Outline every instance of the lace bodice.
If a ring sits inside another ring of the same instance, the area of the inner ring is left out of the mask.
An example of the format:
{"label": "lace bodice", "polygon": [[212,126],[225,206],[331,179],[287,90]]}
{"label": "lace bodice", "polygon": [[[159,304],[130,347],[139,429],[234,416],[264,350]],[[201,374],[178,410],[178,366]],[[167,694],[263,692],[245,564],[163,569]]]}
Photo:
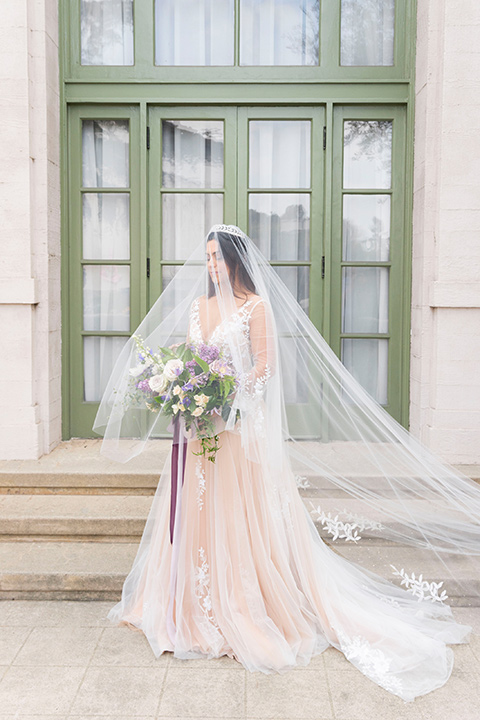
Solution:
{"label": "lace bodice", "polygon": [[237,336],[234,342],[242,354],[242,360],[246,361],[251,359],[252,353],[250,338],[250,318],[254,308],[258,303],[262,302],[262,297],[258,300],[247,300],[238,310],[229,317],[224,319],[216,326],[208,339],[204,340],[201,327],[199,308],[199,298],[196,298],[192,304],[190,313],[189,332],[189,338],[192,343],[196,345],[203,344],[214,344],[220,349],[226,358],[231,357],[231,345],[226,338],[231,338]]}
{"label": "lace bodice", "polygon": [[[200,318],[199,305],[200,298],[196,298],[191,305],[188,339],[193,345],[212,344],[219,348],[224,358],[237,368],[239,383],[235,402],[240,409],[255,411],[258,429],[263,418],[262,410],[258,408],[258,404],[274,371],[274,353],[271,326],[266,324],[265,315],[262,311],[263,298],[247,300],[238,310],[217,325],[207,340],[203,337]],[[232,348],[241,356],[234,359],[232,355]],[[253,315],[254,309],[259,305],[259,311]]]}

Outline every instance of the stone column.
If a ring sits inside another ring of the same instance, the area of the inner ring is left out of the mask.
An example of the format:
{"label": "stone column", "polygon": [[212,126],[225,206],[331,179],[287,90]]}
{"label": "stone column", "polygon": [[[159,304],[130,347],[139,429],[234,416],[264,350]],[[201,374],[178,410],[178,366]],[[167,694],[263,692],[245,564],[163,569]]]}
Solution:
{"label": "stone column", "polygon": [[418,0],[418,25],[417,29],[414,181],[411,378],[410,430],[443,459],[452,463],[480,463],[480,200],[479,177],[480,144],[480,4],[475,0]]}
{"label": "stone column", "polygon": [[0,109],[2,125],[0,136],[0,217],[2,244],[0,266],[0,459],[36,458],[51,450],[61,440],[60,277],[60,213],[58,23],[57,0],[16,0],[4,3],[0,15]]}

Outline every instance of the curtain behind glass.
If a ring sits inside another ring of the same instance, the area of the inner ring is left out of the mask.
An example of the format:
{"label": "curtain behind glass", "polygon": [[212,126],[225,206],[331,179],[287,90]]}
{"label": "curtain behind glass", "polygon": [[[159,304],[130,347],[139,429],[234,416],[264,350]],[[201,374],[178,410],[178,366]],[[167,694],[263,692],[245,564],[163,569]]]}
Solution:
{"label": "curtain behind glass", "polygon": [[393,66],[395,0],[342,0],[341,9],[341,66]]}
{"label": "curtain behind glass", "polygon": [[188,66],[234,65],[234,0],[155,0],[155,65]]}
{"label": "curtain behind glass", "polygon": [[133,0],[81,0],[81,65],[134,65],[133,17]]}
{"label": "curtain behind glass", "polygon": [[[130,269],[128,265],[108,264],[108,260],[128,260],[130,256],[130,237],[129,194],[124,191],[101,193],[86,190],[83,195],[83,259],[104,259],[106,264],[94,265],[83,264],[83,329],[87,331],[114,331],[125,332],[130,330]],[[82,184],[84,188],[129,188],[129,128],[127,120],[84,120],[82,128]],[[117,357],[126,341],[126,337],[113,337],[92,336],[84,338],[84,401],[95,401],[100,398]]]}
{"label": "curtain behind glass", "polygon": [[240,65],[286,66],[317,65],[319,60],[319,0],[240,0]]}

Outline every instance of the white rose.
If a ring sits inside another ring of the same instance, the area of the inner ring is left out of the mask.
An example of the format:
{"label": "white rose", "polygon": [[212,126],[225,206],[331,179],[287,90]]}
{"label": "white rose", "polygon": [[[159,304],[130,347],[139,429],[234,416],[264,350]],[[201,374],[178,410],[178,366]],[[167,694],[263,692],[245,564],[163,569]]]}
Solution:
{"label": "white rose", "polygon": [[137,377],[143,373],[146,368],[144,365],[139,365],[129,370],[129,374],[133,377]]}
{"label": "white rose", "polygon": [[209,397],[204,394],[198,394],[194,396],[195,402],[199,405],[205,405],[208,401]]}
{"label": "white rose", "polygon": [[173,391],[172,391],[174,395],[178,395],[182,397],[184,396],[184,391],[182,391],[182,389],[180,385],[176,385],[173,389]]}
{"label": "white rose", "polygon": [[199,406],[192,411],[192,415],[196,417],[199,417],[204,412],[204,408]]}
{"label": "white rose", "polygon": [[168,381],[172,381],[177,378],[177,374],[174,370],[183,370],[184,366],[183,362],[179,359],[170,359],[165,365],[164,374]]}
{"label": "white rose", "polygon": [[167,387],[168,381],[162,373],[161,375],[157,374],[149,378],[148,382],[150,387],[152,391],[160,393]]}

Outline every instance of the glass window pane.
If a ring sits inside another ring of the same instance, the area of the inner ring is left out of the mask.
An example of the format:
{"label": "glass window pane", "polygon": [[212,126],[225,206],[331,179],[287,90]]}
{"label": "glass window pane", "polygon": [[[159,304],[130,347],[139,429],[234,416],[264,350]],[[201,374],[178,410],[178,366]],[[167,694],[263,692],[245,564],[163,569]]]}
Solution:
{"label": "glass window pane", "polygon": [[130,331],[130,266],[117,265],[83,265],[83,329],[89,331],[101,330],[108,331]]}
{"label": "glass window pane", "polygon": [[183,193],[164,193],[162,207],[162,227],[163,247],[162,258],[169,260],[185,260],[191,253],[202,239],[206,237],[207,232],[213,224],[223,223],[223,194]]}
{"label": "glass window pane", "polygon": [[366,260],[379,261],[388,261],[389,257],[390,235],[390,195],[353,195],[345,194],[343,198],[343,260],[362,261]]}
{"label": "glass window pane", "polygon": [[394,32],[395,0],[342,0],[341,7],[341,66],[392,66],[394,58]]}
{"label": "glass window pane", "polygon": [[305,353],[303,348],[298,342],[298,338],[294,337],[282,337],[282,354],[281,358],[282,366],[288,369],[288,373],[284,375],[283,390],[286,405],[292,405],[308,402],[309,392],[309,377],[308,372],[304,372],[305,366],[305,359],[310,354],[307,348]]}
{"label": "glass window pane", "polygon": [[344,121],[344,188],[391,188],[392,141],[392,120],[374,120],[370,121],[356,120]]}
{"label": "glass window pane", "polygon": [[240,64],[272,66],[287,65],[318,65],[319,51],[319,0],[246,0],[240,0]]}
{"label": "glass window pane", "polygon": [[389,268],[381,267],[342,267],[342,332],[349,333],[388,333],[389,274]]}
{"label": "glass window pane", "polygon": [[100,401],[116,361],[129,337],[103,337],[85,336],[83,340],[84,370],[84,401]]}
{"label": "glass window pane", "polygon": [[261,193],[263,194],[249,194],[249,234],[256,243],[264,255],[270,260],[309,260],[310,246],[310,196],[306,194],[292,194],[288,193],[278,194]]}
{"label": "glass window pane", "polygon": [[129,187],[129,125],[128,120],[83,120],[82,127],[82,151],[83,187]]}
{"label": "glass window pane", "polygon": [[133,0],[81,0],[81,65],[134,65],[133,14]]}
{"label": "glass window pane", "polygon": [[382,405],[386,405],[388,401],[388,339],[347,338],[343,338],[341,345],[341,359],[346,368],[373,398]]}
{"label": "glass window pane", "polygon": [[274,269],[306,313],[309,314],[309,266],[292,267],[284,266],[274,266]]}
{"label": "glass window pane", "polygon": [[[162,306],[164,318],[169,313],[174,311],[177,306],[182,302],[192,287],[198,280],[205,268],[205,264],[200,265],[192,265],[187,273],[184,272],[184,284],[175,283],[175,293],[171,292],[166,294]],[[167,266],[163,264],[162,269],[162,292],[167,286],[182,266],[178,265]],[[188,319],[186,316],[184,326],[178,326],[177,330],[177,334],[172,335],[172,343],[177,342],[184,342],[188,331]],[[204,287],[199,287],[199,294],[204,293]]]}
{"label": "glass window pane", "polygon": [[162,0],[155,0],[155,65],[186,66],[197,66],[234,65],[234,0]]}
{"label": "glass window pane", "polygon": [[130,234],[129,217],[129,195],[125,193],[84,193],[83,198],[83,259],[129,259],[130,250],[129,243]]}
{"label": "glass window pane", "polygon": [[223,121],[185,121],[163,120],[162,125],[162,183],[165,188],[222,188],[224,180],[223,168],[224,152],[224,134]]}
{"label": "glass window pane", "polygon": [[289,120],[257,120],[249,122],[249,187],[254,188],[310,188],[310,147],[311,121]]}

